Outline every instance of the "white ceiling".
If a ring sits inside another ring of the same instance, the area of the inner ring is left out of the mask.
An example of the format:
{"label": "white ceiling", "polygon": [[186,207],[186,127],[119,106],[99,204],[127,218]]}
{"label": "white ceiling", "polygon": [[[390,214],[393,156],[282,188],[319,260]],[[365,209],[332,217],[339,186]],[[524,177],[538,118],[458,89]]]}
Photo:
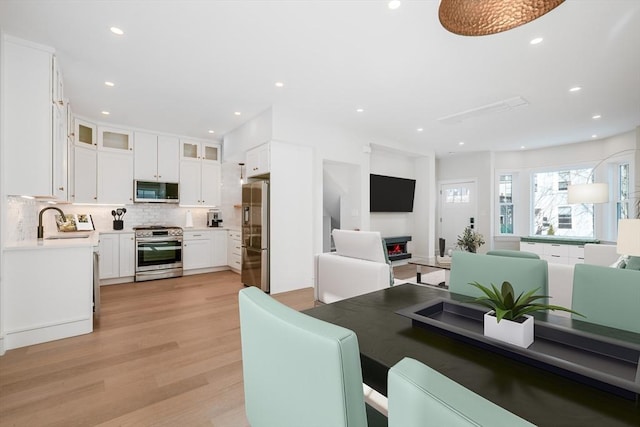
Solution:
{"label": "white ceiling", "polygon": [[[5,33],[54,47],[64,72],[66,94],[77,114],[105,122],[194,137],[211,138],[210,128],[218,138],[273,105],[299,109],[366,135],[372,142],[393,141],[421,152],[431,148],[440,156],[452,151],[513,150],[584,141],[629,131],[640,125],[640,0],[569,0],[538,20],[504,33],[476,38],[451,35],[438,23],[438,1],[403,1],[399,10],[388,9],[386,0],[185,1],[1,0],[0,5],[0,27]],[[441,123],[437,119],[515,97],[523,97],[530,105],[512,110],[472,117],[459,123]],[[124,29],[125,36],[117,36],[108,31],[112,25]],[[533,37],[545,37],[539,45],[528,44]],[[112,89],[103,85],[106,79],[117,84]],[[582,86],[581,92],[569,93],[572,86]],[[277,80],[285,83],[283,88],[274,87]],[[109,117],[100,114],[104,109],[111,112]]]}

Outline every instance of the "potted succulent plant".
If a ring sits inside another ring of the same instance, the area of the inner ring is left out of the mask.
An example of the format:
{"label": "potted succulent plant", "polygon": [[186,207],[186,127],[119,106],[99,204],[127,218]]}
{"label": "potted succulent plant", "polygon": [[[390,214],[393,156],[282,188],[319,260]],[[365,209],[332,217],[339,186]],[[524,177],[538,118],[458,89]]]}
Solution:
{"label": "potted succulent plant", "polygon": [[467,226],[464,230],[462,235],[457,236],[457,245],[461,248],[466,251],[475,253],[478,247],[479,247],[485,243],[483,235],[473,230],[471,227]]}
{"label": "potted succulent plant", "polygon": [[492,310],[484,315],[484,335],[526,348],[533,344],[534,334],[534,324],[533,317],[529,313],[545,310],[559,310],[582,315],[570,309],[564,307],[542,303],[540,299],[549,298],[545,295],[534,295],[539,288],[523,293],[516,297],[512,286],[508,281],[504,281],[499,291],[492,283],[490,289],[476,282],[468,283],[482,291],[485,295],[475,299],[476,302]]}

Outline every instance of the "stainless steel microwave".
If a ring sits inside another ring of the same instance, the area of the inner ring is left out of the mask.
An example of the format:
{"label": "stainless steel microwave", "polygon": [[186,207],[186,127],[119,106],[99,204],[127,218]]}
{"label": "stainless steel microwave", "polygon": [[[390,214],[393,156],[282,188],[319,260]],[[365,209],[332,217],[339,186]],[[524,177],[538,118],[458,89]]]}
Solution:
{"label": "stainless steel microwave", "polygon": [[134,202],[145,202],[168,203],[179,203],[179,183],[173,183],[148,181],[134,180]]}

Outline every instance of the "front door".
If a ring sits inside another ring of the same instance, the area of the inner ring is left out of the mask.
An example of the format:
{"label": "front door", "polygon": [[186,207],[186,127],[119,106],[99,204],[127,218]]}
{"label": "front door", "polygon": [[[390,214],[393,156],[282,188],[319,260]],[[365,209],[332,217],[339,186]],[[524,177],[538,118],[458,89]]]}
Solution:
{"label": "front door", "polygon": [[[472,228],[477,229],[477,206],[476,181],[451,182],[440,185],[440,224],[439,237],[445,238],[445,252],[456,247],[457,243],[457,236],[462,234],[466,226],[472,226]],[[436,251],[439,254],[438,248]]]}

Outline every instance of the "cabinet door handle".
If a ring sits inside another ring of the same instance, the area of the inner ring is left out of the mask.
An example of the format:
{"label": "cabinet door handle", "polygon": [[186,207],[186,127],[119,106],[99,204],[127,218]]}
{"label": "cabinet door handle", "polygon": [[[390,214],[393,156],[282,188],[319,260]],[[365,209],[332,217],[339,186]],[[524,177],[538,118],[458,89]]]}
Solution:
{"label": "cabinet door handle", "polygon": [[59,187],[58,190],[63,191],[64,191],[64,187]]}

